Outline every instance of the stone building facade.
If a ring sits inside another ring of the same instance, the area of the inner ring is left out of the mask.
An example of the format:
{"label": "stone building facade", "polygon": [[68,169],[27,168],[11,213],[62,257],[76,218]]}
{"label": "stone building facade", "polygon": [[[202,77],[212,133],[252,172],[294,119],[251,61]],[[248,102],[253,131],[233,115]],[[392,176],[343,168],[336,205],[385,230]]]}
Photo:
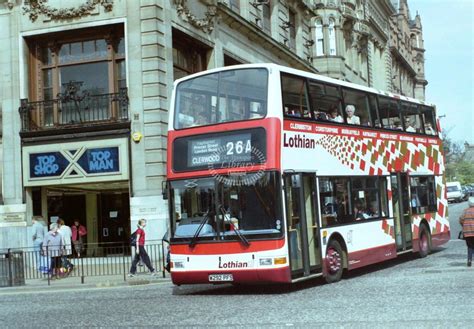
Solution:
{"label": "stone building facade", "polygon": [[411,19],[406,0],[69,0],[38,0],[32,1],[0,0],[0,45],[0,105],[2,116],[2,204],[0,208],[0,248],[29,245],[28,231],[32,216],[42,216],[50,221],[62,217],[70,225],[75,218],[88,226],[87,242],[107,242],[126,241],[138,218],[149,218],[149,239],[160,239],[166,229],[167,205],[162,196],[162,183],[165,177],[167,124],[170,95],[174,79],[206,69],[242,63],[272,62],[417,98],[424,99],[425,86],[423,37],[420,16]]}

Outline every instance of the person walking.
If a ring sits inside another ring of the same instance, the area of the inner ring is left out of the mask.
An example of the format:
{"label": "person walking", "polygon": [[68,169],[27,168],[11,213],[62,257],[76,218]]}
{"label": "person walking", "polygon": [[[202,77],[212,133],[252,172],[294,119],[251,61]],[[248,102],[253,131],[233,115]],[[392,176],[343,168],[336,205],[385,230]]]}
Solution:
{"label": "person walking", "polygon": [[462,226],[462,230],[467,247],[468,251],[468,255],[467,266],[470,267],[472,266],[472,258],[474,251],[474,197],[469,197],[468,202],[468,208],[465,209],[460,217],[459,222]]}
{"label": "person walking", "polygon": [[41,249],[45,236],[48,232],[46,225],[43,220],[41,216],[34,216],[32,219],[32,236],[34,251],[35,263],[38,270],[41,268]]}
{"label": "person walking", "polygon": [[59,269],[61,265],[61,258],[63,250],[63,241],[62,236],[58,233],[59,229],[57,223],[50,223],[50,231],[47,233],[43,242],[42,249],[43,254],[50,258],[50,264],[49,273],[54,277],[59,275]]}
{"label": "person walking", "polygon": [[64,251],[61,260],[62,262],[62,266],[66,269],[68,273],[72,271],[73,267],[74,267],[72,263],[69,261],[68,256],[72,255],[72,231],[70,227],[66,225],[65,224],[64,220],[60,218],[57,222],[59,228],[59,232],[62,238],[62,242],[64,247]]}
{"label": "person walking", "polygon": [[87,233],[86,229],[83,225],[82,226],[78,220],[75,220],[73,225],[71,229],[72,229],[72,240],[74,247],[76,253],[79,259],[81,257],[81,253],[83,249],[83,238]]}
{"label": "person walking", "polygon": [[141,259],[150,271],[152,275],[156,275],[156,272],[152,265],[149,257],[145,249],[145,233],[144,229],[146,226],[146,219],[140,219],[137,226],[136,235],[135,255],[131,266],[129,276],[132,277],[136,275],[137,265],[140,260]]}

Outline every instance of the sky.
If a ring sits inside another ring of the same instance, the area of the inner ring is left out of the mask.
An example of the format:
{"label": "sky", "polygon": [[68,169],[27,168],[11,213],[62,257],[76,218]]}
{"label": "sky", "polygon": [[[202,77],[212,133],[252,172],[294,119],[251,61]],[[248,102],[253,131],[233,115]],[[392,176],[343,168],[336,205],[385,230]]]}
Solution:
{"label": "sky", "polygon": [[474,87],[474,25],[473,21],[474,7],[474,0],[408,0],[409,9],[413,20],[418,10],[422,23],[425,54],[425,77],[428,82],[426,89],[426,100],[436,105],[442,129],[453,141],[465,143],[465,141],[474,146],[474,105],[473,101]]}

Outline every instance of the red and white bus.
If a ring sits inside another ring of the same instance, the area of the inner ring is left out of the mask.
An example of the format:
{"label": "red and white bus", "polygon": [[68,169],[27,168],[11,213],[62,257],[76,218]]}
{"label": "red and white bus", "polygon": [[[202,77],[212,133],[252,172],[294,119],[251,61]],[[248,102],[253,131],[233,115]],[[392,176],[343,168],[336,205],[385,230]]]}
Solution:
{"label": "red and white bus", "polygon": [[168,138],[167,194],[169,198],[171,278],[174,284],[215,283],[287,283],[322,276],[329,282],[339,281],[343,272],[397,257],[400,253],[415,252],[424,257],[435,247],[447,242],[450,235],[447,208],[442,145],[439,136],[434,106],[421,101],[273,64],[251,64],[214,69],[186,77],[175,82],[171,103]]}

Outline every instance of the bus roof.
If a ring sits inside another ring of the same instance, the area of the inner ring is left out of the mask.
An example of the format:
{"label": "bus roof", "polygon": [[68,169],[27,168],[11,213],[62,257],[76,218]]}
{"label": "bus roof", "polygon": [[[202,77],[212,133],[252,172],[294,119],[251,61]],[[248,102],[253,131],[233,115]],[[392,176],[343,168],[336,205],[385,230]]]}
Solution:
{"label": "bus roof", "polygon": [[281,72],[292,74],[309,78],[316,79],[321,81],[359,90],[393,98],[428,106],[435,107],[434,104],[421,100],[377,89],[328,77],[313,73],[295,69],[272,63],[256,63],[254,64],[242,64],[230,66],[216,68],[200,72],[178,79],[174,83],[175,86],[183,81],[184,81],[208,74],[224,71],[237,69],[254,68],[266,68],[270,70],[277,70]]}

